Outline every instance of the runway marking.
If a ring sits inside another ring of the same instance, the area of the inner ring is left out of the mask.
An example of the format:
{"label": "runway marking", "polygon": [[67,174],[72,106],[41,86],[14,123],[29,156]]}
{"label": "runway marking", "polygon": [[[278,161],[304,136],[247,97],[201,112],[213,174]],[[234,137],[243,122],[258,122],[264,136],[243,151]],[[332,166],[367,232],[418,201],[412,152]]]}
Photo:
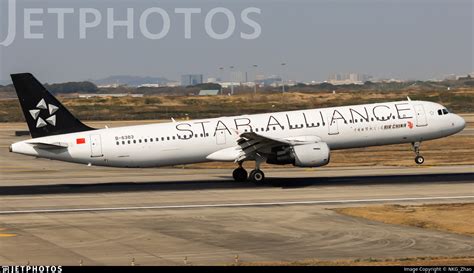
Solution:
{"label": "runway marking", "polygon": [[[0,237],[13,237],[17,236],[16,234],[6,233],[0,233]],[[0,231],[4,231],[6,229],[4,228],[0,228]]]}
{"label": "runway marking", "polygon": [[262,202],[248,203],[232,203],[210,204],[173,205],[151,206],[119,207],[107,207],[85,208],[46,209],[16,210],[0,211],[0,215],[15,214],[46,213],[62,213],[85,212],[121,211],[138,210],[149,210],[172,209],[183,209],[206,208],[240,207],[278,206],[299,205],[333,204],[360,203],[385,202],[396,201],[448,200],[449,199],[469,199],[474,198],[474,196],[439,196],[437,197],[420,197],[398,198],[368,199],[329,200],[301,201]]}
{"label": "runway marking", "polygon": [[0,233],[0,237],[15,237],[18,235],[14,234],[4,234]]}

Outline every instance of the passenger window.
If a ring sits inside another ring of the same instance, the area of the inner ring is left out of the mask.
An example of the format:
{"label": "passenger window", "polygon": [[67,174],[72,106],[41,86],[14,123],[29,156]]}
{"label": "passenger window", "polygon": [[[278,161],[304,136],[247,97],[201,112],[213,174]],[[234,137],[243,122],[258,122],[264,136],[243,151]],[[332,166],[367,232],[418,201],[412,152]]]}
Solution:
{"label": "passenger window", "polygon": [[161,137],[161,141],[164,141],[166,139],[163,137]]}
{"label": "passenger window", "polygon": [[273,127],[274,132],[276,129],[276,127]]}
{"label": "passenger window", "polygon": [[119,145],[119,142],[116,142],[116,145]]}
{"label": "passenger window", "polygon": [[133,143],[136,144],[136,140],[133,140]]}
{"label": "passenger window", "polygon": [[258,128],[256,128],[255,131],[258,132]]}
{"label": "passenger window", "polygon": [[168,135],[167,140],[170,140],[170,137]]}
{"label": "passenger window", "polygon": [[171,137],[173,138],[173,140],[177,139],[174,137],[176,136]]}
{"label": "passenger window", "polygon": [[145,144],[147,141],[147,139],[144,139]]}
{"label": "passenger window", "polygon": [[158,136],[156,139],[157,143],[159,140]]}
{"label": "passenger window", "polygon": [[122,141],[123,146],[125,143],[125,141]]}
{"label": "passenger window", "polygon": [[201,132],[200,137],[203,137],[203,134]]}
{"label": "passenger window", "polygon": [[153,142],[153,138],[150,138],[150,142]]}
{"label": "passenger window", "polygon": [[139,143],[142,143],[142,141],[143,140],[139,139]]}
{"label": "passenger window", "polygon": [[132,141],[128,140],[128,144],[131,144],[131,142]]}

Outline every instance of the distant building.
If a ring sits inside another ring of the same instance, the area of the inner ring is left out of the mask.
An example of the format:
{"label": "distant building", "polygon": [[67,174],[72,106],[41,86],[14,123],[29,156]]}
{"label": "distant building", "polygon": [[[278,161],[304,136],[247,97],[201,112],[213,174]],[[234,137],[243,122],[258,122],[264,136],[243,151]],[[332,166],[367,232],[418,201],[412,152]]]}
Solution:
{"label": "distant building", "polygon": [[143,87],[152,88],[156,88],[161,86],[160,84],[154,83],[150,83],[146,84],[142,84],[138,86],[138,88]]}
{"label": "distant building", "polygon": [[96,94],[90,93],[92,94],[78,94],[78,97],[81,98],[87,98],[98,97],[102,98],[113,97],[142,97],[145,95],[143,94],[138,94],[120,93],[102,94]]}
{"label": "distant building", "polygon": [[282,81],[282,78],[280,76],[274,75],[269,76],[269,77],[259,81],[256,81],[260,84],[266,86],[273,86],[275,87],[280,85]]}
{"label": "distant building", "polygon": [[363,84],[363,83],[372,79],[372,76],[364,74],[356,73],[334,73],[329,76],[328,82],[335,85],[354,84]]}
{"label": "distant building", "polygon": [[219,84],[220,84],[222,88],[230,88],[232,86],[236,87],[242,84],[238,82],[219,82]]}
{"label": "distant building", "polygon": [[99,85],[96,87],[101,88],[107,89],[108,88],[113,88],[128,87],[126,84],[119,84],[115,83],[117,84],[111,84]]}
{"label": "distant building", "polygon": [[219,90],[200,90],[199,95],[202,96],[214,96],[219,94]]}
{"label": "distant building", "polygon": [[442,78],[445,80],[456,80],[457,78],[455,74],[448,74],[450,75],[446,75]]}
{"label": "distant building", "polygon": [[175,81],[171,82],[169,82],[164,85],[167,87],[177,87],[181,85],[181,82]]}
{"label": "distant building", "polygon": [[201,84],[203,83],[203,75],[201,74],[189,74],[185,75],[182,75],[181,80],[181,85],[183,86],[187,86]]}
{"label": "distant building", "polygon": [[213,77],[210,77],[207,79],[207,83],[217,83],[218,81],[218,79]]}
{"label": "distant building", "polygon": [[229,79],[233,82],[237,82],[241,83],[246,81],[245,73],[244,73],[240,71],[234,71],[232,72],[231,73],[231,79]]}

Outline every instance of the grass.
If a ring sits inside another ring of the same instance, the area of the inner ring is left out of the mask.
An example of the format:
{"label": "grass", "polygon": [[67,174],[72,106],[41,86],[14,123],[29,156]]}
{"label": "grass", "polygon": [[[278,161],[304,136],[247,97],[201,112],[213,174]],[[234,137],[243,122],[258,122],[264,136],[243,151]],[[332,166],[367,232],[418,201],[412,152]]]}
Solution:
{"label": "grass", "polygon": [[244,266],[470,266],[474,265],[474,256],[467,256],[465,257],[410,257],[390,259],[378,259],[370,257],[364,259],[342,260],[320,260],[314,259],[298,261],[282,262],[242,262],[237,265]]}
{"label": "grass", "polygon": [[390,205],[359,207],[337,208],[333,211],[349,216],[357,217],[389,224],[403,225],[436,230],[470,236],[474,237],[474,203],[453,203],[451,204],[436,204],[414,205]]}
{"label": "grass", "polygon": [[[231,96],[147,96],[140,98],[125,97],[115,98],[79,98],[63,97],[59,99],[79,118],[85,120],[132,120],[182,118],[186,117],[193,118],[209,118],[223,116],[303,109],[381,102],[395,100],[405,100],[408,95],[414,100],[418,99],[439,102],[456,112],[474,112],[474,88],[460,88],[455,90],[445,91],[406,90],[397,92],[375,91],[338,91],[335,95],[331,92],[317,92],[305,93],[297,91],[283,94],[277,93],[242,94]],[[0,122],[24,121],[17,99],[0,100]]]}
{"label": "grass", "polygon": [[[470,236],[474,236],[474,203],[453,203],[449,204],[402,205],[389,205],[358,207],[337,208],[332,210],[348,216],[355,217],[397,225],[404,225],[421,228],[430,229],[453,233]],[[474,265],[474,256],[452,257],[431,257],[408,257],[384,259],[369,257],[360,259],[332,260],[322,260],[314,259],[294,261],[242,262],[231,265],[250,266],[470,266]]]}

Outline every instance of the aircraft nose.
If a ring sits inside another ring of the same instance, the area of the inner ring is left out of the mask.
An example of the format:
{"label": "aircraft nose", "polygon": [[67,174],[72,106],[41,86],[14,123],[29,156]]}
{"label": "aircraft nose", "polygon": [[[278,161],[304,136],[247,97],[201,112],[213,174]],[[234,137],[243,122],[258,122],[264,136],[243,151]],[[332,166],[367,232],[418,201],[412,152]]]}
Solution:
{"label": "aircraft nose", "polygon": [[461,130],[465,128],[466,124],[466,122],[462,117],[458,116],[460,120],[460,126]]}
{"label": "aircraft nose", "polygon": [[457,130],[458,132],[463,130],[465,128],[466,124],[466,122],[461,116],[457,115],[456,114],[456,118],[453,125],[454,125],[454,126]]}

